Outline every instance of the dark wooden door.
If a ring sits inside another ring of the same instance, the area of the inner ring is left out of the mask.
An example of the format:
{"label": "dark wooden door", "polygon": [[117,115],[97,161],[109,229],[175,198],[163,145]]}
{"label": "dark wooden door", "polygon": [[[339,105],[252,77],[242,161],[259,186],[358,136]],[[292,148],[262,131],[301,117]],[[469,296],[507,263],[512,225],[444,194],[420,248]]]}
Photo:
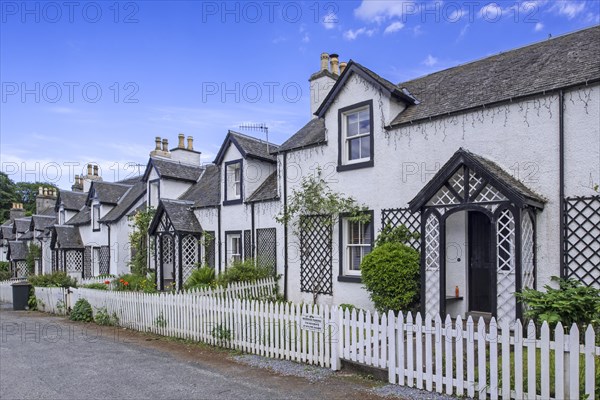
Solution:
{"label": "dark wooden door", "polygon": [[492,246],[491,229],[491,223],[489,219],[485,214],[478,212],[469,212],[468,217],[469,253],[469,307],[470,311],[484,312],[492,312],[492,305],[491,301],[492,289],[492,275],[493,267],[491,250]]}

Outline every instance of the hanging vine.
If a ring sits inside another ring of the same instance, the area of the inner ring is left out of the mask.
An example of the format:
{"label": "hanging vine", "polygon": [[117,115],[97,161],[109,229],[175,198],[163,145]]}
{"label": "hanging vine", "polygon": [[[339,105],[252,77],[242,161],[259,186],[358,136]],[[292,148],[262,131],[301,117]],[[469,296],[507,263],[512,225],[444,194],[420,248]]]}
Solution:
{"label": "hanging vine", "polygon": [[152,207],[145,210],[136,212],[133,216],[129,217],[132,224],[133,229],[129,236],[130,245],[132,252],[132,256],[129,264],[132,273],[137,275],[146,276],[148,272],[148,266],[147,262],[148,252],[148,232],[149,226],[154,216],[155,211]]}

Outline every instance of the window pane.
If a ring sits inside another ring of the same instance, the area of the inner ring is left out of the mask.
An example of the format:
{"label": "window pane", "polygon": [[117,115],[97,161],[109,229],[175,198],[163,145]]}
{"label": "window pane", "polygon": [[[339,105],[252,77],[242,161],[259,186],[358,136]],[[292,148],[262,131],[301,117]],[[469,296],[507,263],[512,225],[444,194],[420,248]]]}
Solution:
{"label": "window pane", "polygon": [[359,159],[360,157],[360,138],[356,138],[358,139],[352,139],[348,141],[349,149],[349,159],[352,160]]}
{"label": "window pane", "polygon": [[239,167],[235,167],[234,172],[234,180],[237,182],[241,181],[240,180],[240,169]]}
{"label": "window pane", "polygon": [[370,158],[370,136],[366,136],[368,137],[363,137],[360,139],[361,143],[360,158]]}
{"label": "window pane", "polygon": [[360,237],[359,224],[351,222],[348,222],[348,228],[349,233],[348,238],[348,244],[359,244],[360,242]]}
{"label": "window pane", "polygon": [[371,223],[369,222],[370,223],[362,224],[362,230],[363,238],[362,243],[364,244],[368,244],[370,245],[372,240],[371,235]]}
{"label": "window pane", "polygon": [[370,122],[367,118],[367,120],[361,120],[359,126],[359,133],[363,134],[367,134],[370,133]]}
{"label": "window pane", "polygon": [[357,123],[359,118],[359,114],[357,113],[347,114],[347,123],[348,125]]}
{"label": "window pane", "polygon": [[350,124],[351,123],[347,124],[347,133],[346,133],[348,137],[356,136],[359,132],[358,123],[354,123]]}
{"label": "window pane", "polygon": [[360,264],[362,259],[361,254],[361,248],[359,247],[350,247],[349,251],[350,255],[349,264],[349,269],[352,271],[359,271],[360,269]]}
{"label": "window pane", "polygon": [[369,109],[366,109],[359,112],[359,119],[361,122],[365,121],[369,122],[370,116]]}

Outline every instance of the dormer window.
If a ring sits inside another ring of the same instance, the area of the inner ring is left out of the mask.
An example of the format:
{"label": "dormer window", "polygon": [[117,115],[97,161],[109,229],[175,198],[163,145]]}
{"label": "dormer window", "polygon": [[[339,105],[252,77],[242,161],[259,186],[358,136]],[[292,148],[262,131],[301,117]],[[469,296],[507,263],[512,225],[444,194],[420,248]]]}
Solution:
{"label": "dormer window", "polygon": [[64,225],[66,221],[66,214],[65,209],[61,206],[59,210],[59,225]]}
{"label": "dormer window", "polygon": [[100,204],[94,204],[92,208],[92,223],[93,231],[99,231],[100,229],[100,221],[99,223],[100,215]]}
{"label": "dormer window", "polygon": [[338,116],[339,141],[338,152],[338,171],[342,171],[347,170],[373,166],[373,104],[371,100],[340,109]]}
{"label": "dormer window", "polygon": [[242,202],[243,197],[242,193],[243,189],[243,185],[242,181],[243,177],[242,168],[242,160],[236,160],[225,163],[225,195],[224,204],[237,204]]}

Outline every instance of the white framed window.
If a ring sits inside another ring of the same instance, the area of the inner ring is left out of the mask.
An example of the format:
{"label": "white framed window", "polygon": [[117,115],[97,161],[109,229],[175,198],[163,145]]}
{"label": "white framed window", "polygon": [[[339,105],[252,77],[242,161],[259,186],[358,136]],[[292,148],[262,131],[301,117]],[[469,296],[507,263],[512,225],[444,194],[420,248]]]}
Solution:
{"label": "white framed window", "polygon": [[100,221],[99,223],[100,215],[100,204],[94,204],[92,208],[92,226],[94,231],[99,231],[100,229]]}
{"label": "white framed window", "polygon": [[236,161],[229,162],[225,164],[226,174],[225,180],[226,186],[226,194],[225,201],[232,201],[236,202],[242,199],[242,192],[243,188],[242,179],[242,163],[241,159]]}
{"label": "white framed window", "polygon": [[66,221],[66,213],[65,209],[61,206],[61,207],[59,210],[59,225],[64,225]]}
{"label": "white framed window", "polygon": [[361,222],[353,222],[346,218],[342,220],[343,238],[343,274],[347,276],[361,276],[360,265],[364,257],[371,252],[373,241],[373,230],[372,221],[367,223]]}
{"label": "white framed window", "polygon": [[357,110],[349,112],[343,114],[344,152],[345,160],[347,164],[371,160],[371,126],[370,109],[368,106]]}
{"label": "white framed window", "polygon": [[235,232],[237,233],[227,233],[227,258],[229,262],[234,262],[242,260],[242,238],[241,233]]}

